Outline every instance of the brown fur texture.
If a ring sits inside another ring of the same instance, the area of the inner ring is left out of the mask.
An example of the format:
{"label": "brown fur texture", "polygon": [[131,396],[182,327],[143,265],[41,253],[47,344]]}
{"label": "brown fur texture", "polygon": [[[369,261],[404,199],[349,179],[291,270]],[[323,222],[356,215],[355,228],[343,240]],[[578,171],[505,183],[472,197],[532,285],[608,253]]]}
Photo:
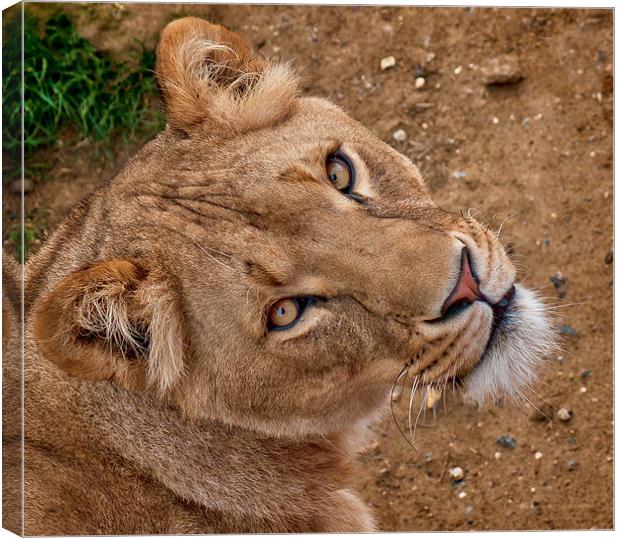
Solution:
{"label": "brown fur texture", "polygon": [[[495,387],[499,360],[486,358],[500,347],[524,376],[547,335],[546,322],[526,288],[519,287],[509,311],[511,330],[495,327],[492,306],[512,288],[516,272],[495,236],[472,219],[442,211],[433,204],[416,167],[327,100],[297,97],[295,78],[288,68],[260,58],[237,34],[199,19],[186,18],[167,25],[158,47],[157,71],[169,126],[127,163],[119,174],[79,205],[26,267],[25,328],[25,531],[29,534],[94,534],[216,532],[365,531],[374,529],[371,513],[354,492],[353,454],[369,423],[385,410],[393,381],[405,368],[425,386],[442,386],[452,379],[474,379],[474,388]],[[477,301],[460,314],[441,320],[442,306],[458,281],[463,247],[467,247],[486,302]],[[280,298],[315,297],[292,328],[275,331],[267,325],[267,312]],[[346,154],[356,173],[354,197],[336,190],[326,175],[326,163],[335,152]],[[14,364],[4,365],[10,396],[18,389],[20,373]],[[541,330],[524,332],[534,318]]]}

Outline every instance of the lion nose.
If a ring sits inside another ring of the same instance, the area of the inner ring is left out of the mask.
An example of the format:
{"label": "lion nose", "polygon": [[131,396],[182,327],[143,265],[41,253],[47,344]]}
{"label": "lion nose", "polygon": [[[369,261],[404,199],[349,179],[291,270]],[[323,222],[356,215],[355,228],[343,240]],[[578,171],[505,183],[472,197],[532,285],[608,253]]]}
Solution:
{"label": "lion nose", "polygon": [[465,247],[462,251],[460,275],[457,284],[443,304],[441,311],[442,317],[460,310],[470,304],[477,300],[484,299],[479,287],[478,282],[471,269],[470,259],[468,250]]}

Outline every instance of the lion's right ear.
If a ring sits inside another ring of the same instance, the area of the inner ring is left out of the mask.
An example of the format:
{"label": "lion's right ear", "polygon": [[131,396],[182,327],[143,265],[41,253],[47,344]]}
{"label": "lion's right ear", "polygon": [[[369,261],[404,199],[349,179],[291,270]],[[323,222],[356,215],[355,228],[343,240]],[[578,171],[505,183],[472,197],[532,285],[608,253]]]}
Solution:
{"label": "lion's right ear", "polygon": [[197,17],[187,17],[170,22],[162,31],[157,49],[156,72],[164,103],[168,123],[173,127],[186,131],[206,128],[212,131],[222,130],[235,133],[256,129],[281,121],[291,111],[297,92],[297,79],[287,65],[270,62],[258,55],[245,40],[235,33],[219,25],[215,25]]}
{"label": "lion's right ear", "polygon": [[38,347],[47,358],[68,374],[84,379],[95,380],[112,379],[130,390],[154,389],[162,397],[177,383],[183,372],[183,341],[181,312],[176,295],[165,278],[154,271],[150,271],[136,262],[125,260],[112,260],[98,263],[75,272],[66,277],[54,288],[35,304],[34,317],[34,336]]}

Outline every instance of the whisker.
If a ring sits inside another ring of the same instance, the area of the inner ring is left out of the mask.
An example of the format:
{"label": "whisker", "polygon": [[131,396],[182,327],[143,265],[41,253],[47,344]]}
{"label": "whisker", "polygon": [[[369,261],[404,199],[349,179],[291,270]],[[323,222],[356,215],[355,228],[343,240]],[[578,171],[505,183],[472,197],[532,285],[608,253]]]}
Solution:
{"label": "whisker", "polygon": [[412,440],[415,444],[415,438],[417,426],[423,409],[428,396],[427,388],[425,388],[425,392],[424,397],[421,398],[420,407],[413,430],[413,435]]}
{"label": "whisker", "polygon": [[401,428],[394,411],[393,400],[393,392],[399,379],[404,375],[405,381],[411,366],[411,363],[407,363],[403,368],[397,377],[394,381],[390,394],[390,408],[393,420],[400,434],[411,447],[417,452],[416,448],[410,441],[405,434]]}
{"label": "whisker", "polygon": [[546,404],[550,406],[554,411],[557,411],[557,409],[553,404],[548,401],[538,393],[532,388],[530,386],[530,391],[532,392],[541,400]]}
{"label": "whisker", "polygon": [[412,407],[413,401],[419,382],[419,377],[415,375],[414,381],[412,384],[412,388],[410,396],[409,405],[408,420],[409,432],[412,446],[416,446],[415,445],[413,434],[411,417],[412,415]]}
{"label": "whisker", "polygon": [[553,417],[548,417],[545,413],[536,406],[523,394],[519,395],[531,406],[543,416],[548,420],[551,421]]}

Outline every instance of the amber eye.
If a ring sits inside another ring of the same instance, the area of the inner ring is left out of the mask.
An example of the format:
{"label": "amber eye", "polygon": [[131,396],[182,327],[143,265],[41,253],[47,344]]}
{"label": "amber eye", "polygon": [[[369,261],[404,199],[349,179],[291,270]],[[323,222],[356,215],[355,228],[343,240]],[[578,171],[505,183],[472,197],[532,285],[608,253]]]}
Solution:
{"label": "amber eye", "polygon": [[299,297],[297,298],[286,298],[280,300],[271,306],[268,315],[268,322],[269,328],[274,330],[281,329],[287,329],[294,325],[301,317],[306,307],[312,299],[308,297]]}
{"label": "amber eye", "polygon": [[348,159],[342,153],[337,153],[328,157],[326,164],[326,169],[327,177],[334,187],[343,193],[348,194],[352,191],[354,184],[354,170],[352,165]]}

